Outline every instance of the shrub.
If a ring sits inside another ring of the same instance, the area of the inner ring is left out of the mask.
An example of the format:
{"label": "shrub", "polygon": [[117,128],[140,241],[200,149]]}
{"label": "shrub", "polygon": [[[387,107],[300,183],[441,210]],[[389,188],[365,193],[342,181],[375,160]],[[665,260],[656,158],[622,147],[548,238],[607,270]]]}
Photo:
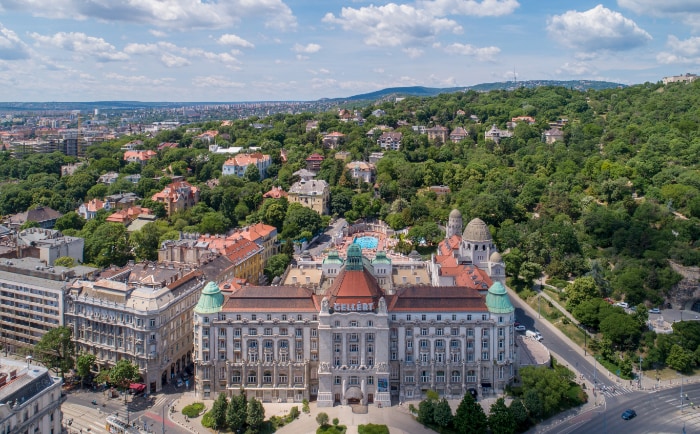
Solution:
{"label": "shrub", "polygon": [[299,411],[298,406],[293,406],[290,410],[288,416],[287,415],[288,422],[290,422],[295,419],[299,417],[300,412]]}
{"label": "shrub", "polygon": [[206,428],[213,428],[215,421],[213,415],[211,411],[210,411],[206,413],[205,413],[202,419],[202,425]]}
{"label": "shrub", "polygon": [[339,424],[339,420],[337,417],[332,420],[333,425],[337,425],[336,426]]}
{"label": "shrub", "polygon": [[198,417],[205,408],[204,404],[200,402],[196,402],[187,406],[182,409],[182,414],[190,418],[193,418]]}
{"label": "shrub", "polygon": [[309,413],[310,411],[309,404],[308,400],[304,398],[302,402],[302,411],[305,413]]}
{"label": "shrub", "polygon": [[389,434],[390,432],[386,425],[370,424],[364,425],[358,425],[358,434]]}

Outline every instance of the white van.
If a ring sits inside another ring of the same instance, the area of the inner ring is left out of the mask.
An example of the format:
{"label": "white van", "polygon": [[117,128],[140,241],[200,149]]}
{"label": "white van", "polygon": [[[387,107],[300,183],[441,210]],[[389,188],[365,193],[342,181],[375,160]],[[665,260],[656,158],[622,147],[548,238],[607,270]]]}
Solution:
{"label": "white van", "polygon": [[530,330],[527,330],[526,332],[526,336],[534,339],[538,341],[540,341],[543,339],[541,334],[538,332]]}

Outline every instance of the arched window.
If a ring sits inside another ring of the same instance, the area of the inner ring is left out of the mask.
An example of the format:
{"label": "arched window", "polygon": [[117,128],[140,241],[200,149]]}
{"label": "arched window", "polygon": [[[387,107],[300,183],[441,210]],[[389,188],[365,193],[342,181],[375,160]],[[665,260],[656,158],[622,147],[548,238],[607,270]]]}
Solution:
{"label": "arched window", "polygon": [[256,371],[252,370],[250,371],[249,372],[247,378],[247,383],[256,383],[257,381],[257,376]]}
{"label": "arched window", "polygon": [[271,371],[264,371],[263,376],[263,383],[267,384],[272,383],[272,375]]}
{"label": "arched window", "polygon": [[451,372],[451,381],[456,383],[461,381],[461,375],[459,371],[455,370]]}

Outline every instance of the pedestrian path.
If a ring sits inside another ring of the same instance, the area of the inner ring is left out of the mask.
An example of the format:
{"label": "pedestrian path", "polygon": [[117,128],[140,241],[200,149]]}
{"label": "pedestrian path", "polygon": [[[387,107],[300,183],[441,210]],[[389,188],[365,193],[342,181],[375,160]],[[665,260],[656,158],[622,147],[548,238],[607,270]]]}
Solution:
{"label": "pedestrian path", "polygon": [[602,393],[606,397],[612,398],[612,397],[621,395],[632,392],[637,391],[637,389],[621,387],[616,386],[612,387],[601,386],[601,389],[598,389],[598,393]]}
{"label": "pedestrian path", "polygon": [[95,409],[87,408],[81,405],[64,402],[61,406],[63,417],[63,424],[67,429],[67,433],[95,433],[99,434],[108,433],[105,423],[105,419],[106,415],[100,411]]}

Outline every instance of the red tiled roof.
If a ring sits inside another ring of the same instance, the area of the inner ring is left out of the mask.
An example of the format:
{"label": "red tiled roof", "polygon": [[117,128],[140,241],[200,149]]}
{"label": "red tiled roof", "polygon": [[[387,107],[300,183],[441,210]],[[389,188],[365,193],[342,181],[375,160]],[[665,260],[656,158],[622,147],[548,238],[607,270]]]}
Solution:
{"label": "red tiled roof", "polygon": [[376,280],[364,267],[363,270],[351,270],[343,269],[336,278],[333,284],[328,290],[327,295],[331,304],[338,303],[355,303],[359,302],[366,303],[378,303],[380,297],[384,295],[383,290],[378,285]]}
{"label": "red tiled roof", "polygon": [[235,264],[239,264],[255,253],[259,252],[261,248],[254,242],[242,237],[241,238],[232,243],[225,246],[224,249],[224,253],[231,262]]}
{"label": "red tiled roof", "polygon": [[272,189],[267,192],[263,195],[263,198],[273,198],[277,199],[288,196],[288,193],[281,188],[282,187],[277,187],[273,186]]}
{"label": "red tiled roof", "polygon": [[317,153],[313,153],[315,154],[311,154],[308,158],[307,156],[306,161],[323,161],[324,159],[324,157]]}

